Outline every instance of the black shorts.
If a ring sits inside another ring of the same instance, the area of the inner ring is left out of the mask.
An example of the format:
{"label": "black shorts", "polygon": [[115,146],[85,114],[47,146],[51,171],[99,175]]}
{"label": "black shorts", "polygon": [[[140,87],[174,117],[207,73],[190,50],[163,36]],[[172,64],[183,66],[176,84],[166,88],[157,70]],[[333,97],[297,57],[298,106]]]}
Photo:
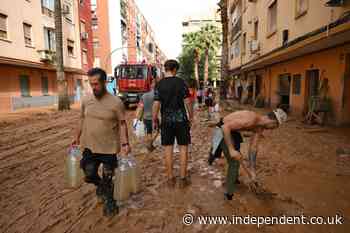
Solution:
{"label": "black shorts", "polygon": [[205,103],[207,107],[213,107],[214,106],[214,102],[212,98],[209,98],[205,100]]}
{"label": "black shorts", "polygon": [[197,96],[197,100],[199,104],[202,104],[202,97],[201,96]]}
{"label": "black shorts", "polygon": [[145,130],[146,134],[152,134],[153,130],[153,124],[152,120],[150,120],[144,119],[143,122],[145,126]]}
{"label": "black shorts", "polygon": [[190,128],[188,122],[182,122],[170,123],[162,122],[161,127],[161,142],[163,146],[172,145],[174,145],[175,141],[175,137],[176,138],[177,144],[180,145],[188,145],[191,143]]}

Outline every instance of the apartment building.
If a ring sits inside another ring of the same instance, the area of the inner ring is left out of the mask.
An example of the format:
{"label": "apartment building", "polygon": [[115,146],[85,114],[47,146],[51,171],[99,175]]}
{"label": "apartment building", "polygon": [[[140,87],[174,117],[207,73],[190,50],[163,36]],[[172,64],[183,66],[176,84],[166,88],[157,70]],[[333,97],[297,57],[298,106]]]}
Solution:
{"label": "apartment building", "polygon": [[[13,0],[11,1],[1,1],[0,6],[0,111],[12,111],[18,109],[29,107],[51,105],[57,103],[57,91],[55,67],[55,59],[54,8],[54,0],[43,0],[39,1],[27,0]],[[81,57],[78,5],[78,1],[70,0],[62,0],[63,14],[63,26],[64,62],[65,72],[68,83],[68,94],[73,102],[75,98],[76,89],[76,82],[81,79],[83,75]]]}
{"label": "apartment building", "polygon": [[79,0],[79,9],[80,29],[80,33],[81,55],[81,62],[84,72],[86,72],[93,67],[94,58],[93,51],[93,43],[92,24],[91,5],[90,0]]}
{"label": "apartment building", "polygon": [[91,4],[92,10],[92,18],[94,57],[94,66],[100,67],[106,70],[109,75],[113,75],[113,69],[121,63],[139,63],[144,62],[161,64],[165,59],[164,53],[160,50],[158,45],[155,40],[155,34],[150,25],[136,4],[134,0],[92,0]]}
{"label": "apartment building", "polygon": [[350,1],[345,0],[229,0],[229,33],[228,37],[229,45],[229,64],[231,76],[235,79],[237,85],[242,85],[247,97],[254,101],[258,97],[263,98],[266,105],[273,107],[281,105],[288,106],[292,114],[301,115],[305,114],[309,109],[310,98],[320,95],[320,86],[327,85],[327,95],[331,101],[331,107],[330,122],[337,124],[350,123]]}

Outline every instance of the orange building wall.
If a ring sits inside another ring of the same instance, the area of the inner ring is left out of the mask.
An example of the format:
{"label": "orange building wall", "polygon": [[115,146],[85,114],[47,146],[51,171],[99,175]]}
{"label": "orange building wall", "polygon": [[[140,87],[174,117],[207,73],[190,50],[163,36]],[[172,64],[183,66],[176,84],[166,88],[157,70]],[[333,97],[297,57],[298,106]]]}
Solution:
{"label": "orange building wall", "polygon": [[94,30],[93,33],[94,38],[98,38],[99,42],[99,48],[98,48],[94,50],[95,52],[94,56],[100,58],[101,68],[105,70],[107,74],[111,74],[112,72],[110,55],[111,47],[110,38],[109,23],[108,2],[109,1],[103,0],[98,0],[97,3],[97,10],[98,26],[97,30]]}
{"label": "orange building wall", "polygon": [[[48,77],[48,87],[49,95],[57,95],[56,75],[55,71],[46,70],[29,68],[12,66],[6,65],[0,65],[0,112],[7,112],[12,110],[11,99],[13,97],[21,97],[19,75],[25,75],[29,76],[30,94],[32,96],[42,96],[42,90],[41,77],[44,76]],[[83,76],[72,73],[67,72],[66,76],[68,83],[68,95],[75,95],[75,85],[76,79],[81,79]]]}
{"label": "orange building wall", "polygon": [[[309,55],[301,57],[285,62],[273,65],[265,68],[264,71],[265,99],[267,103],[271,100],[271,106],[274,107],[278,104],[280,100],[277,92],[279,89],[279,84],[278,79],[279,75],[289,73],[292,77],[290,93],[290,104],[292,112],[298,115],[302,115],[305,108],[306,78],[306,71],[317,69],[319,70],[320,81],[324,78],[328,78],[329,82],[329,87],[328,96],[332,99],[333,117],[336,119],[337,123],[342,123],[342,81],[345,71],[345,54],[350,52],[350,45],[345,45],[336,48],[330,49]],[[293,75],[300,74],[302,78],[301,85],[301,95],[293,95],[292,91],[293,81]]]}

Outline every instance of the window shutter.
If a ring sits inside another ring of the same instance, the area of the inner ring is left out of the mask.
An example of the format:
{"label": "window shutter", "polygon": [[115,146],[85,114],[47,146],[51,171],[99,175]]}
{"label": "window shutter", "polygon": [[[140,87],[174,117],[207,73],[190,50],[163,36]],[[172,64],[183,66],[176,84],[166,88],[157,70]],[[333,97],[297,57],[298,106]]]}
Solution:
{"label": "window shutter", "polygon": [[2,14],[0,14],[0,30],[5,31],[7,31],[7,16]]}
{"label": "window shutter", "polygon": [[31,38],[31,25],[24,23],[23,25],[24,33],[24,37],[27,38]]}

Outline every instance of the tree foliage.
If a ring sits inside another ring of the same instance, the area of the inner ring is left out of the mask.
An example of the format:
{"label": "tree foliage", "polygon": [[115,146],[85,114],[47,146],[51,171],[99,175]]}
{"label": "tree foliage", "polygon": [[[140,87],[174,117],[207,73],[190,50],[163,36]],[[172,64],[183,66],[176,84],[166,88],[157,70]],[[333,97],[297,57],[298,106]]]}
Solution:
{"label": "tree foliage", "polygon": [[179,61],[181,66],[180,71],[180,76],[185,79],[195,78],[194,71],[195,63],[197,57],[198,60],[199,80],[204,80],[205,66],[205,51],[208,50],[209,66],[208,65],[209,80],[212,80],[218,76],[218,66],[216,56],[221,44],[221,36],[219,28],[211,24],[207,24],[198,31],[188,33],[183,35],[183,41],[182,52],[179,57]]}

